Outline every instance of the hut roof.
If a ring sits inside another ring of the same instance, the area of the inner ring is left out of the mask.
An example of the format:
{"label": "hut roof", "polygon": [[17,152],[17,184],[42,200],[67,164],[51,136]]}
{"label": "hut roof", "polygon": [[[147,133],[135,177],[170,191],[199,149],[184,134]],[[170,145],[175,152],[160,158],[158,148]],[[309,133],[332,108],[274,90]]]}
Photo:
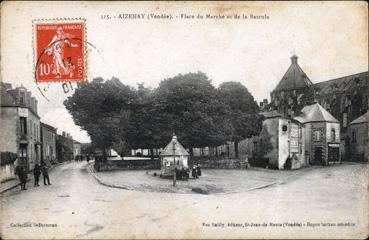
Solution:
{"label": "hut roof", "polygon": [[368,123],[369,121],[369,111],[367,112],[361,116],[351,122],[350,124],[355,124],[364,123]]}
{"label": "hut roof", "polygon": [[174,135],[172,139],[168,144],[163,150],[160,154],[160,156],[172,156],[174,155],[173,146],[175,143],[175,155],[178,156],[188,156],[189,154],[179,141],[178,141],[176,136]]}
{"label": "hut roof", "polygon": [[314,103],[316,104],[309,105],[304,107],[301,111],[302,113],[298,116],[293,119],[297,120],[302,123],[315,122],[332,122],[339,123],[339,121],[335,118],[318,103]]}

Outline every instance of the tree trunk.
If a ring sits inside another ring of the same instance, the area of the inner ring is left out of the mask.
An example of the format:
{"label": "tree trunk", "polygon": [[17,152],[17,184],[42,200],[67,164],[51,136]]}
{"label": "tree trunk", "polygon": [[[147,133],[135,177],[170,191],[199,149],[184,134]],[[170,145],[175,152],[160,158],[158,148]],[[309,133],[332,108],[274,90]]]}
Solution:
{"label": "tree trunk", "polygon": [[190,156],[193,156],[193,148],[191,147],[190,146],[189,151]]}
{"label": "tree trunk", "polygon": [[239,143],[237,139],[234,143],[235,154],[235,158],[238,158],[239,157],[239,153],[238,144]]}

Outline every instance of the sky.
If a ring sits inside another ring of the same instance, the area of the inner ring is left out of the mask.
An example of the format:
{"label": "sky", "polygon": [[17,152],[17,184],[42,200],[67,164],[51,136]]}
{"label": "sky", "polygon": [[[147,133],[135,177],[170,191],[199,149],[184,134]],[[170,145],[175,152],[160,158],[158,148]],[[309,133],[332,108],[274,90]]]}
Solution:
{"label": "sky", "polygon": [[[147,86],[156,88],[161,80],[185,73],[201,71],[207,74],[215,86],[226,81],[238,81],[245,85],[258,102],[270,97],[270,93],[276,86],[291,63],[290,58],[295,53],[299,58],[298,63],[314,83],[357,73],[368,70],[368,15],[366,2],[238,2],[234,3],[216,2],[191,3],[187,2],[168,3],[114,2],[65,2],[61,3],[25,2],[5,2],[1,10],[1,80],[17,86],[23,85],[29,89],[39,102],[39,113],[41,120],[58,128],[58,132],[67,131],[78,141],[89,142],[88,134],[75,125],[72,118],[63,105],[63,101],[74,92],[71,88],[66,94],[60,83],[36,84],[34,78],[34,46],[32,24],[33,19],[82,18],[86,19],[87,62],[87,82],[96,77],[102,77],[106,79],[117,77],[125,84],[133,86],[143,82]],[[145,19],[118,19],[119,14],[145,14]],[[172,15],[173,19],[146,19],[151,13]],[[231,16],[233,19],[206,19],[205,14]],[[250,14],[260,16],[268,16],[268,19],[250,19]],[[181,19],[181,14],[194,15],[194,19]],[[204,16],[202,20],[196,18],[199,14]],[[45,90],[40,91],[47,97],[42,96],[37,87]],[[241,19],[234,19],[235,14],[239,15]],[[108,15],[111,19],[102,19]],[[249,17],[242,20],[242,15]]]}

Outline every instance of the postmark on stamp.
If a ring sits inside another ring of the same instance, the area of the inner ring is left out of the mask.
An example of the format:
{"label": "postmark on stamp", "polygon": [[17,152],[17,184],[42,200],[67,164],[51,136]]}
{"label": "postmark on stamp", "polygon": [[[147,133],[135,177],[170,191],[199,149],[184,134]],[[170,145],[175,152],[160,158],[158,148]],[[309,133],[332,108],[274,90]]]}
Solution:
{"label": "postmark on stamp", "polygon": [[86,79],[86,50],[85,27],[85,19],[56,19],[54,20],[33,20],[34,34],[35,71],[34,75],[37,83],[48,82],[59,82],[82,81]]}

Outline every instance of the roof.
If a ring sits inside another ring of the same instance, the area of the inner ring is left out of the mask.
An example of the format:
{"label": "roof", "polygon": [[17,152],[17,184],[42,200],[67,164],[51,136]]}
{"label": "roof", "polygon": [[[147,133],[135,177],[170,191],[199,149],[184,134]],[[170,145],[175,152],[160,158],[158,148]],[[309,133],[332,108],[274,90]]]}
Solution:
{"label": "roof", "polygon": [[265,117],[265,119],[281,118],[289,120],[292,122],[302,125],[303,125],[302,123],[283,114],[278,112],[279,111],[273,110],[274,111],[263,112],[259,113]]}
{"label": "roof", "polygon": [[1,90],[1,106],[14,106],[14,107],[18,106],[16,102],[16,99],[9,93],[8,93],[2,83],[0,88]]}
{"label": "roof", "polygon": [[55,132],[55,134],[57,129],[54,127],[50,125],[43,122],[41,122],[41,127],[43,127]]}
{"label": "roof", "polygon": [[350,124],[354,124],[367,123],[369,122],[369,111],[367,112],[361,116],[351,122]]}
{"label": "roof", "polygon": [[288,117],[282,114],[275,110],[271,111],[263,112],[259,113],[264,116],[266,118],[278,118],[276,117],[284,118],[288,118]]}
{"label": "roof", "polygon": [[301,111],[302,113],[298,116],[294,118],[296,120],[302,123],[315,122],[332,122],[339,123],[339,121],[335,118],[326,110],[318,103],[314,103],[316,104],[309,105],[304,107]]}
{"label": "roof", "polygon": [[331,94],[335,91],[343,92],[351,89],[357,86],[363,87],[368,86],[368,71],[360,73],[359,73],[330,80],[321,82],[314,84],[314,87],[318,89],[319,91],[320,96],[330,95]]}
{"label": "roof", "polygon": [[[174,135],[172,139],[169,143],[163,150],[160,154],[160,156],[173,156],[175,152],[175,155],[178,156],[188,156],[189,154],[181,144],[182,143],[178,142],[177,137]],[[175,151],[173,149],[173,145],[175,145]]]}
{"label": "roof", "polygon": [[310,79],[309,79],[305,73],[298,64],[297,61],[298,56],[294,55],[291,58],[291,64],[290,66],[278,84],[274,90],[275,91],[298,89],[305,88],[305,87],[313,85],[313,84]]}

